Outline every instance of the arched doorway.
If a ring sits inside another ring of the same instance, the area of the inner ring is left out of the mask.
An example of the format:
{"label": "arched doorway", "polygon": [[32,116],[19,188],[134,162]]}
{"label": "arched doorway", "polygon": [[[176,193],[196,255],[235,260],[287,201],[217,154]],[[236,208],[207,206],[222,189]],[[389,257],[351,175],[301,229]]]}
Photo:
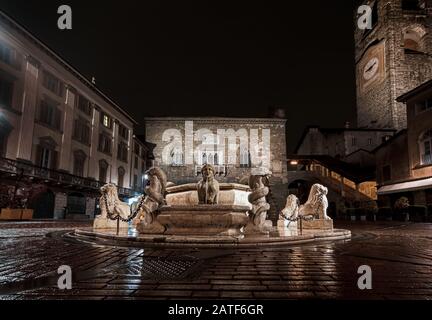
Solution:
{"label": "arched doorway", "polygon": [[52,219],[54,218],[55,196],[55,195],[51,190],[47,189],[45,192],[41,193],[38,197],[34,199],[32,204],[31,206],[34,210],[33,214],[33,218],[38,219]]}
{"label": "arched doorway", "polygon": [[8,137],[12,129],[12,126],[2,117],[0,117],[0,157],[4,157],[6,156],[6,152],[7,146]]}
{"label": "arched doorway", "polygon": [[67,206],[66,213],[69,217],[72,215],[85,215],[86,211],[86,198],[83,194],[75,192],[68,194],[67,201]]}
{"label": "arched doorway", "polygon": [[292,194],[296,195],[299,199],[301,203],[305,203],[307,201],[311,184],[305,180],[296,180],[292,182],[291,182],[288,187],[290,195],[291,194]]}

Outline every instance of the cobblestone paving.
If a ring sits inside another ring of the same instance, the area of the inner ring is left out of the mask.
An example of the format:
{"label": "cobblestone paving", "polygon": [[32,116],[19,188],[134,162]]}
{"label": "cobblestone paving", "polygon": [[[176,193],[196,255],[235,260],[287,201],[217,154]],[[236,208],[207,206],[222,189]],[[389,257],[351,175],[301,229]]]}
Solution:
{"label": "cobblestone paving", "polygon": [[[18,227],[14,224],[0,224],[0,299],[213,299],[416,299],[432,299],[432,224],[374,223],[337,223],[337,227],[353,230],[352,241],[282,248],[251,250],[160,250],[111,247],[66,241],[60,236],[65,232],[83,224],[52,223],[40,224],[25,224]],[[57,277],[56,270],[61,265],[71,265],[73,272],[73,290],[62,291],[56,288]],[[357,270],[360,265],[369,265],[372,269],[373,290],[358,290],[357,285],[358,276]]]}

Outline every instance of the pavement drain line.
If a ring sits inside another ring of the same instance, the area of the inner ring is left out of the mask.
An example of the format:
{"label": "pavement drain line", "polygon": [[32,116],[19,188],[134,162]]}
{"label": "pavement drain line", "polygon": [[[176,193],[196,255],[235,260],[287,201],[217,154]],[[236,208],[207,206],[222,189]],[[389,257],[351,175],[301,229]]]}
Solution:
{"label": "pavement drain line", "polygon": [[[185,279],[195,277],[202,271],[206,263],[216,258],[233,254],[236,251],[228,250],[204,250],[185,254],[165,257],[155,256],[145,256],[143,257],[139,254],[125,257],[108,268],[97,269],[93,268],[88,270],[82,271],[72,272],[72,278],[74,282],[94,279],[103,277],[109,274],[115,277],[122,276],[132,277],[145,280],[152,279],[156,281]],[[26,291],[31,291],[48,287],[56,287],[59,276],[55,270],[35,278],[16,281],[11,282],[0,285],[0,296],[16,294]],[[46,236],[54,238],[61,237],[66,232],[57,231]]]}

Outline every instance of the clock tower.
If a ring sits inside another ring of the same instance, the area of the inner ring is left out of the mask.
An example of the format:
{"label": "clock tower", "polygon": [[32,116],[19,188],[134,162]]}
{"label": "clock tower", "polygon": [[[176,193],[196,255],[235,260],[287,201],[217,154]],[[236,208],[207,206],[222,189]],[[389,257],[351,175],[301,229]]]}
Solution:
{"label": "clock tower", "polygon": [[385,128],[402,129],[406,127],[406,111],[404,105],[396,101],[397,97],[426,81],[432,79],[432,0],[369,0],[362,3],[369,6],[372,10],[371,19],[371,29],[360,30],[356,24],[360,16],[356,12],[355,25],[356,29],[355,34],[356,82],[357,92],[357,124],[359,128]]}

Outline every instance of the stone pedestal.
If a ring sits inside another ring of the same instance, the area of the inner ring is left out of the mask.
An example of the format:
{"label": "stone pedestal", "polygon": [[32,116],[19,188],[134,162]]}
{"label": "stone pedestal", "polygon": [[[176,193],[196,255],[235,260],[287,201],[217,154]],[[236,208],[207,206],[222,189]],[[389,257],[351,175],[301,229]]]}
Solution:
{"label": "stone pedestal", "polygon": [[163,234],[170,235],[199,236],[204,236],[213,237],[218,236],[223,237],[223,236],[239,238],[243,238],[243,229],[249,221],[247,212],[250,208],[246,206],[226,205],[205,205],[183,206],[175,205],[177,206],[161,206],[160,213],[157,217],[157,221],[167,229]]}
{"label": "stone pedestal", "polygon": [[272,229],[272,221],[270,220],[265,220],[262,224],[258,225],[254,225],[253,223],[249,221],[249,222],[246,226],[244,231],[245,235],[269,235],[269,234]]}
{"label": "stone pedestal", "polygon": [[149,224],[144,221],[142,221],[138,223],[137,222],[136,227],[137,231],[142,234],[162,234],[165,232],[166,228],[157,221],[152,222],[154,223]]}
{"label": "stone pedestal", "polygon": [[[93,228],[94,229],[117,229],[117,220],[110,220],[110,219],[99,216],[98,216],[94,219]],[[119,226],[120,229],[128,229],[130,225],[126,222],[120,221]]]}
{"label": "stone pedestal", "polygon": [[279,235],[282,236],[288,236],[297,235],[298,233],[298,222],[296,221],[290,221],[283,219],[279,219],[277,225],[277,230]]}
{"label": "stone pedestal", "polygon": [[331,219],[314,219],[316,220],[306,221],[302,221],[302,229],[305,230],[310,230],[308,229],[315,230],[333,230],[333,220]]}

